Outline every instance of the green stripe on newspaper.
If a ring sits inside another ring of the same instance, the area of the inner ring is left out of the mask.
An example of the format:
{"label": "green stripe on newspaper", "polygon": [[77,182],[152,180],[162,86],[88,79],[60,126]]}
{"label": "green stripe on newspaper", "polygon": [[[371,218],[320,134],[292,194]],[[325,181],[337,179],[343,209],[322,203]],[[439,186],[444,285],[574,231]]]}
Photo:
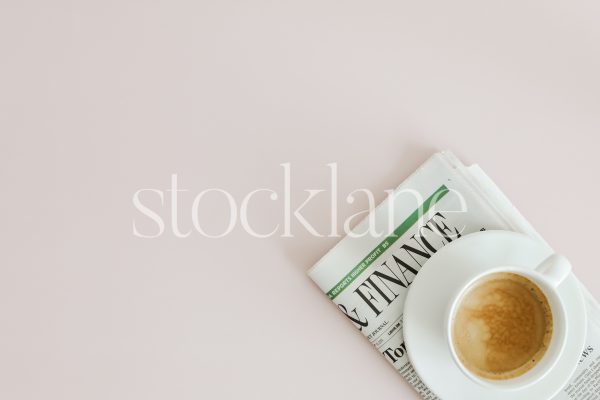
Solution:
{"label": "green stripe on newspaper", "polygon": [[336,285],[326,294],[332,300],[336,297],[358,277],[363,272],[390,246],[409,230],[419,219],[425,213],[450,191],[445,185],[441,185],[429,198],[425,200],[423,204],[409,215],[409,217],[396,228],[391,235],[386,238],[380,243],[362,260]]}

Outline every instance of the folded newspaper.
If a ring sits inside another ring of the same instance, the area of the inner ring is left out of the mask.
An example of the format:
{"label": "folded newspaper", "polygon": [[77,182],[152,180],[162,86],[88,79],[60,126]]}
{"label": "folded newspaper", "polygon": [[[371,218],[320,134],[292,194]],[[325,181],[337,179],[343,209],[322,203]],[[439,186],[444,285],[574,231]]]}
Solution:
{"label": "folded newspaper", "polygon": [[[412,281],[428,257],[444,245],[472,232],[496,229],[525,233],[550,247],[478,165],[466,167],[450,151],[435,154],[404,182],[330,251],[309,270],[309,276],[410,384],[426,400],[439,399],[417,376],[408,359],[403,338],[402,319],[405,296]],[[586,300],[588,319],[587,340],[576,371],[564,389],[555,396],[555,400],[584,400],[600,398],[600,307],[584,286],[580,284]],[[376,269],[389,262],[401,266],[404,290],[383,309],[373,309],[373,304],[360,296],[363,292],[354,290],[363,284],[377,292]],[[383,237],[378,232],[390,238],[388,247],[373,252]]]}

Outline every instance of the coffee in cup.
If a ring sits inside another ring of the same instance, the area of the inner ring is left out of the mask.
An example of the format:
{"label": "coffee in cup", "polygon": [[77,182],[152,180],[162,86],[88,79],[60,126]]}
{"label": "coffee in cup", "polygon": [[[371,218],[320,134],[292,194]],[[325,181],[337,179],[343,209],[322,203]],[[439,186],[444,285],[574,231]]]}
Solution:
{"label": "coffee in cup", "polygon": [[544,293],[536,283],[522,275],[510,272],[496,272],[482,277],[471,284],[458,301],[452,324],[452,339],[455,352],[463,366],[473,374],[481,378],[492,380],[503,380],[517,378],[535,367],[544,356],[552,339],[553,329],[552,309]]}

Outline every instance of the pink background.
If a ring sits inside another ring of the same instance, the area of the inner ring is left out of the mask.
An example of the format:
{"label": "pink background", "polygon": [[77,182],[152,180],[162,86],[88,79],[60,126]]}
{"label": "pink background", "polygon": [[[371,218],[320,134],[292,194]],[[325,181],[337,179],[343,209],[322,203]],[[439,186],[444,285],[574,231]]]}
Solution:
{"label": "pink background", "polygon": [[[254,239],[239,228],[223,239],[207,239],[196,233],[183,240],[168,231],[158,239],[139,239],[131,234],[134,219],[147,232],[154,227],[132,207],[132,194],[140,188],[168,189],[171,173],[178,173],[180,187],[191,191],[181,195],[180,229],[189,230],[191,197],[209,187],[230,190],[238,202],[247,192],[264,186],[281,192],[283,162],[291,162],[295,205],[306,197],[301,189],[328,188],[327,162],[339,163],[341,196],[361,187],[371,188],[381,202],[384,189],[395,187],[435,150],[450,148],[466,162],[478,162],[552,245],[571,258],[576,274],[600,298],[600,273],[597,266],[598,230],[598,136],[600,129],[600,4],[595,1],[359,1],[84,1],[3,0],[0,6],[0,301],[0,399],[327,399],[417,399],[416,395],[310,281],[304,272],[340,239],[313,237],[296,225],[293,238]],[[251,224],[265,232],[282,221],[281,204],[258,196],[251,206]],[[208,231],[224,229],[227,211],[221,198],[207,198],[201,217]],[[319,230],[327,231],[329,212],[326,196],[307,205],[304,214]],[[356,203],[339,206],[342,220],[367,206],[362,197]],[[150,196],[147,201],[166,219],[169,211]]]}

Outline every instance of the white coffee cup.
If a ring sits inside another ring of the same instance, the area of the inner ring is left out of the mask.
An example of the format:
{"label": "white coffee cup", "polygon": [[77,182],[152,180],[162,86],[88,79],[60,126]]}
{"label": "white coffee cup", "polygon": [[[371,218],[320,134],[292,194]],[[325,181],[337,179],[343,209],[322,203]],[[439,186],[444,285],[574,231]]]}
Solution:
{"label": "white coffee cup", "polygon": [[[510,266],[492,269],[471,278],[459,289],[451,301],[446,314],[446,332],[447,342],[454,360],[463,373],[472,380],[485,387],[501,390],[518,390],[538,382],[555,366],[565,348],[567,333],[566,313],[564,305],[557,288],[571,272],[571,264],[566,258],[557,254],[548,257],[534,269]],[[455,316],[464,294],[477,282],[488,275],[501,272],[507,272],[523,276],[533,282],[542,290],[546,297],[552,313],[553,331],[549,345],[544,355],[533,368],[521,375],[510,379],[498,380],[486,379],[476,375],[464,366],[457,354],[453,339],[453,325]]]}

